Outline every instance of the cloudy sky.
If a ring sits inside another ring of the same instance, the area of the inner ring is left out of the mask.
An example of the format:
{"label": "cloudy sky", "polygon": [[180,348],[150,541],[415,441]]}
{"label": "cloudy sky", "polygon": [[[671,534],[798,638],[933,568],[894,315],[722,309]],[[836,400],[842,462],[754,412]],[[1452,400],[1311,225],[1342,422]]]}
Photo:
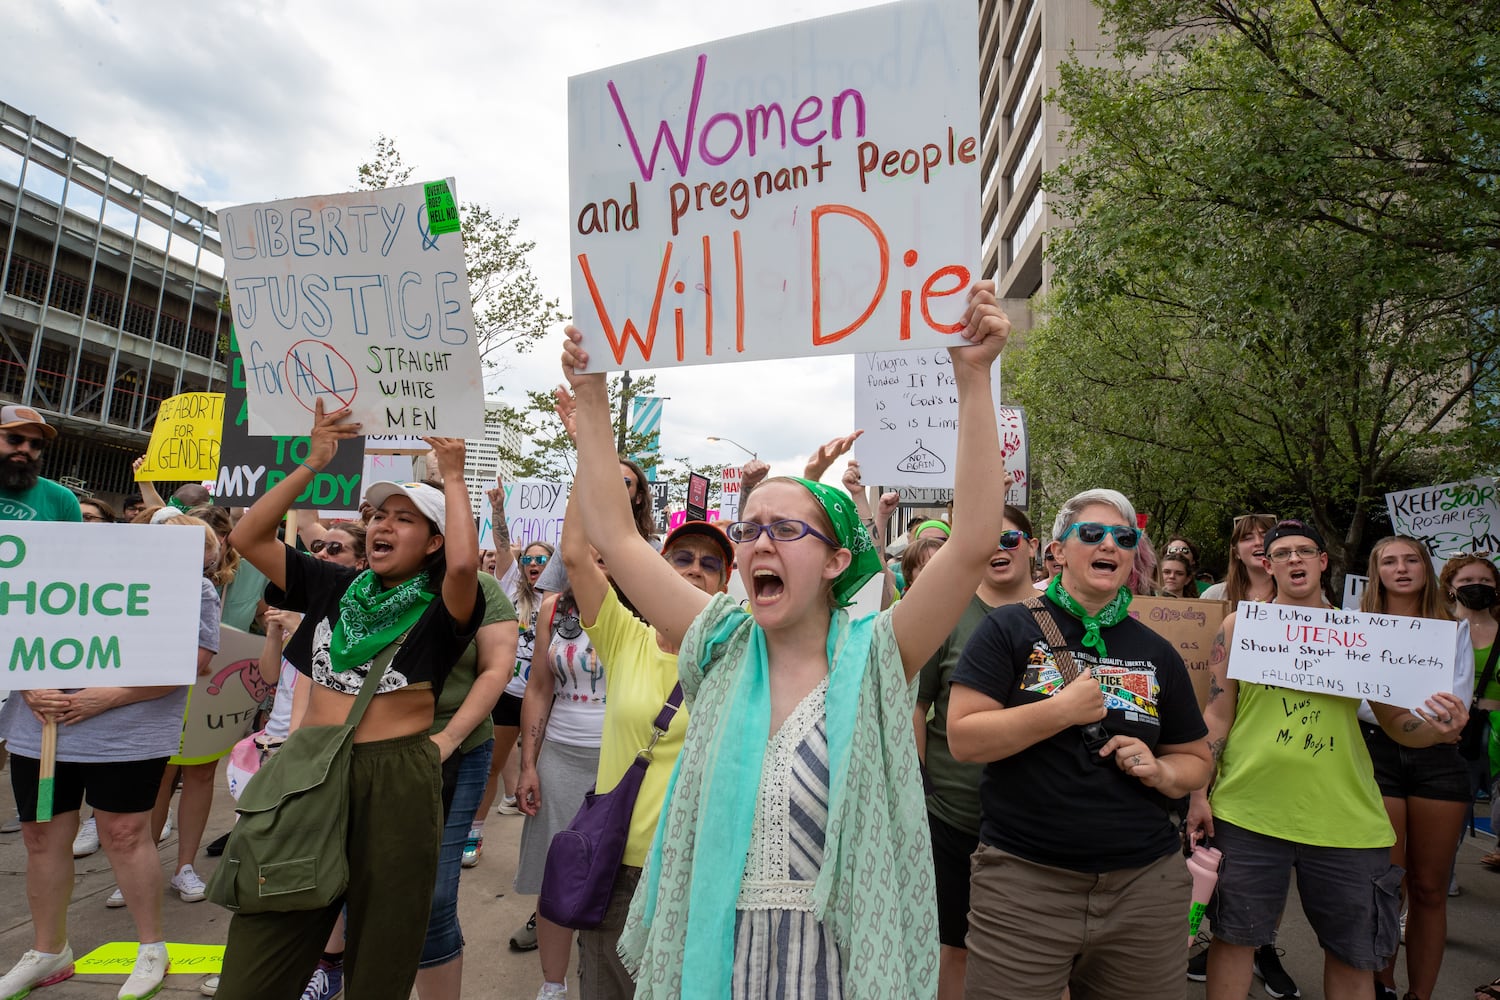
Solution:
{"label": "cloudy sky", "polygon": [[[350,189],[378,133],[394,138],[416,177],[455,176],[460,196],[519,219],[522,233],[537,244],[531,263],[547,296],[568,301],[567,77],[703,41],[864,6],[859,0],[758,0],[754,3],[573,0],[427,0],[423,3],[263,0],[210,3],[164,0],[50,0],[7,5],[5,59],[0,61],[0,99],[210,207]],[[704,463],[743,461],[737,448],[704,440],[709,434],[733,438],[769,459],[778,471],[795,471],[816,444],[849,430],[853,420],[851,365],[841,358],[689,368],[659,373],[658,393],[667,396],[662,452]],[[542,388],[557,382],[556,350],[549,345],[505,375],[507,389]]]}

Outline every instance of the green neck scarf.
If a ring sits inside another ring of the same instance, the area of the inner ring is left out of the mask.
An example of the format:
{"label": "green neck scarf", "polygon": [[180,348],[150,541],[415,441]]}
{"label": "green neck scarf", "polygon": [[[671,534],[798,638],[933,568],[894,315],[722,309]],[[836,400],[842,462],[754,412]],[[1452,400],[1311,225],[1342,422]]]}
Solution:
{"label": "green neck scarf", "polygon": [[364,570],[350,585],[340,600],[338,619],[332,631],[329,651],[331,668],[338,673],[367,662],[416,623],[432,602],[434,595],[428,588],[429,578],[425,570],[393,588],[383,589],[372,570]]}
{"label": "green neck scarf", "polygon": [[832,591],[837,607],[848,607],[856,593],[874,576],[881,571],[882,561],[854,506],[852,496],[843,490],[799,477],[791,477],[810,491],[831,521],[839,547],[847,549],[852,553],[851,563],[833,582]]}
{"label": "green neck scarf", "polygon": [[1085,633],[1081,643],[1084,647],[1094,649],[1101,658],[1107,655],[1101,629],[1115,626],[1128,617],[1128,611],[1133,595],[1127,587],[1121,587],[1115,597],[1095,615],[1091,616],[1062,586],[1062,577],[1060,573],[1051,580],[1046,592],[1047,597],[1083,623]]}

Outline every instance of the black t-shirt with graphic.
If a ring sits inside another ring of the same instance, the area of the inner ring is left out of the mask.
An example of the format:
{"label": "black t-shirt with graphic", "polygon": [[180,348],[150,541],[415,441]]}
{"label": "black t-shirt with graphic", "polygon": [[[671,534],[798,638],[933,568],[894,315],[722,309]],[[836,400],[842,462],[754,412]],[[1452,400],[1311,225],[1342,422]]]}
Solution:
{"label": "black t-shirt with graphic", "polygon": [[[271,606],[303,613],[304,619],[285,648],[284,658],[316,683],[343,694],[358,694],[371,663],[367,662],[339,673],[332,670],[329,653],[332,629],[338,618],[341,597],[362,571],[317,558],[286,547],[286,592],[268,584],[265,598]],[[436,698],[450,670],[474,638],[486,605],[476,577],[476,605],[470,621],[461,625],[451,617],[439,593],[410,631],[382,678],[376,695],[408,687],[430,684]]]}
{"label": "black t-shirt with graphic", "polygon": [[[1084,747],[1081,728],[1072,726],[1012,756],[986,765],[980,791],[982,808],[981,841],[1036,863],[1088,873],[1108,872],[1144,866],[1180,848],[1162,798],[1112,765],[1095,764]],[[1108,655],[1104,660],[1082,646],[1083,623],[1044,598],[1044,608],[1052,612],[1079,671],[1090,667],[1105,692],[1107,715],[1102,723],[1111,735],[1137,736],[1149,746],[1183,744],[1203,738],[1207,733],[1185,666],[1171,643],[1129,617],[1103,633]],[[1039,701],[1062,689],[1063,679],[1030,608],[1009,604],[986,616],[965,647],[951,682],[972,688],[1010,708]]]}

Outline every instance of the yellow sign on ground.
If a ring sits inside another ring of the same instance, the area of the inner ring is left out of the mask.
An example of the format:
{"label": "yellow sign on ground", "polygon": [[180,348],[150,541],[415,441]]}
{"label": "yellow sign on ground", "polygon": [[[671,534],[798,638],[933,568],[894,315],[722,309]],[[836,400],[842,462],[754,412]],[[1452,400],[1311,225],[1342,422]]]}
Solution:
{"label": "yellow sign on ground", "polygon": [[[75,961],[75,973],[82,975],[129,975],[133,968],[139,946],[137,942],[112,942],[100,946]],[[221,972],[225,946],[187,943],[167,943],[171,974],[217,974]]]}
{"label": "yellow sign on ground", "polygon": [[193,481],[216,478],[220,462],[220,447],[224,417],[224,393],[208,392],[189,392],[170,397],[162,401],[143,464],[136,474],[137,481]]}

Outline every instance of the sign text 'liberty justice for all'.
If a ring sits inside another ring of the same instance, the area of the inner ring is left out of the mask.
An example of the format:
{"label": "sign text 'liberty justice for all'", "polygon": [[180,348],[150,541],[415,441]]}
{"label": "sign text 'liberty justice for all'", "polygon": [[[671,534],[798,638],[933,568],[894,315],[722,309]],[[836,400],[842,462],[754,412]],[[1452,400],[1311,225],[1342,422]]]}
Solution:
{"label": "sign text 'liberty justice for all'", "polygon": [[240,206],[219,212],[229,295],[246,376],[252,435],[305,435],[318,400],[328,412],[348,406],[367,434],[440,435],[476,438],[483,436],[482,374],[464,258],[451,180],[375,191],[361,191]]}
{"label": "sign text 'liberty justice for all'", "polygon": [[905,0],[899,3],[782,26],[570,78],[570,191],[573,309],[594,370],[669,366],[942,346],[961,328],[968,286],[980,275],[977,7],[963,0]]}

